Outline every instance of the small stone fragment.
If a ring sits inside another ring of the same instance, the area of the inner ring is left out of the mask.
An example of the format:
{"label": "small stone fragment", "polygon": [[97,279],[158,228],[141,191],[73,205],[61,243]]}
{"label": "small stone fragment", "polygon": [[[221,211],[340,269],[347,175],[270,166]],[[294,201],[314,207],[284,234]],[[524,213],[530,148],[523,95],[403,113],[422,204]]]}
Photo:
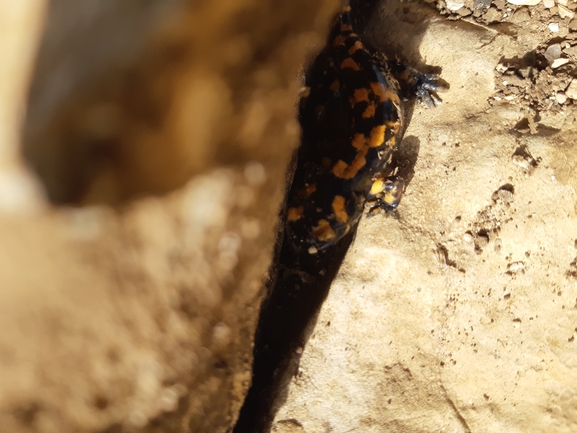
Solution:
{"label": "small stone fragment", "polygon": [[551,32],[555,33],[559,32],[559,24],[554,22],[552,22],[548,24],[548,27]]}
{"label": "small stone fragment", "polygon": [[554,69],[566,64],[569,62],[569,59],[563,58],[558,58],[560,59],[555,59],[551,64],[551,68]]}
{"label": "small stone fragment", "polygon": [[491,6],[491,1],[489,0],[474,0],[473,5],[474,3],[474,9],[477,10],[483,10],[489,8],[490,4]]}
{"label": "small stone fragment", "polygon": [[561,48],[560,44],[553,44],[548,47],[545,52],[544,55],[550,64],[555,60],[561,57]]}
{"label": "small stone fragment", "polygon": [[494,251],[497,252],[497,253],[501,251],[502,245],[502,240],[499,238],[497,238],[494,243]]}
{"label": "small stone fragment", "polygon": [[507,267],[507,274],[515,274],[519,272],[519,271],[523,271],[525,266],[524,262],[520,261],[516,262],[514,262],[509,264]]}
{"label": "small stone fragment", "polygon": [[464,2],[459,0],[446,0],[446,4],[447,8],[448,9],[452,11],[457,11],[460,9],[464,6]]}
{"label": "small stone fragment", "polygon": [[516,5],[525,6],[532,6],[536,5],[541,1],[539,0],[507,0],[508,3]]}
{"label": "small stone fragment", "polygon": [[565,91],[566,96],[574,100],[577,100],[577,80],[573,79],[568,87]]}
{"label": "small stone fragment", "polygon": [[549,9],[555,6],[555,0],[544,0],[543,3],[544,7],[548,9]]}
{"label": "small stone fragment", "polygon": [[575,14],[575,13],[568,8],[566,6],[558,5],[558,13],[561,18],[567,18],[571,19],[574,18]]}
{"label": "small stone fragment", "polygon": [[563,92],[557,92],[555,96],[556,101],[560,104],[564,104],[567,100],[567,95]]}
{"label": "small stone fragment", "polygon": [[577,58],[577,46],[571,46],[573,47],[569,47],[563,50],[563,52],[572,57]]}
{"label": "small stone fragment", "polygon": [[568,26],[570,31],[577,31],[577,19],[572,19],[574,20],[571,20]]}

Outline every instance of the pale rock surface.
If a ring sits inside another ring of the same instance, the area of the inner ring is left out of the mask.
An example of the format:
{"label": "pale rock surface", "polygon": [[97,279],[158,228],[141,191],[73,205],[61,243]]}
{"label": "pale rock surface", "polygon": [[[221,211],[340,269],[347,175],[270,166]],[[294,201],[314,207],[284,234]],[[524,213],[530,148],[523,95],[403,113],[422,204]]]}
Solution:
{"label": "pale rock surface", "polygon": [[[513,129],[526,113],[513,102],[487,102],[494,92],[494,70],[500,58],[524,53],[536,40],[509,37],[474,25],[434,20],[423,36],[420,51],[428,65],[442,66],[442,76],[452,87],[443,97],[444,104],[433,111],[417,108],[403,145],[419,153],[413,178],[395,216],[363,220],[346,259],[321,310],[274,423],[272,432],[363,432],[414,433],[453,432],[493,433],[512,432],[571,433],[577,429],[577,213],[577,126],[575,106],[543,118],[538,126],[558,133],[516,134]],[[538,162],[536,168],[513,154],[523,145]]]}

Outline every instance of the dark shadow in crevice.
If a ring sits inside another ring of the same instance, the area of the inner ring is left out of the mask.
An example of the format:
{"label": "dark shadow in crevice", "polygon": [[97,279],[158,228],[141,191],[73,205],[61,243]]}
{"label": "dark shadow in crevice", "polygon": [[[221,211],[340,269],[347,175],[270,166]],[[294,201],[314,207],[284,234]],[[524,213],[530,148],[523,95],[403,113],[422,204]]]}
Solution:
{"label": "dark shadow in crevice", "polygon": [[253,380],[234,430],[235,433],[250,433],[268,432],[276,410],[286,397],[286,385],[289,381],[300,357],[297,349],[303,347],[308,339],[305,330],[314,323],[315,318],[329,290],[330,286],[355,235],[354,230],[335,245],[314,255],[304,251],[298,252],[294,250],[289,242],[283,241],[276,255],[267,288],[267,296],[262,305],[255,338],[253,372]]}

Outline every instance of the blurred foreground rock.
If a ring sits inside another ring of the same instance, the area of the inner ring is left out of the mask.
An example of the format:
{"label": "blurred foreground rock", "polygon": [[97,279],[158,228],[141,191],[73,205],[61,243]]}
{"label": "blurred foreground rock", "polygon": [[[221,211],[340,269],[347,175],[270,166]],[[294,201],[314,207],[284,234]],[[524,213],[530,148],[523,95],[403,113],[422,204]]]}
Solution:
{"label": "blurred foreground rock", "polygon": [[[251,345],[265,276],[270,261],[278,208],[284,189],[286,168],[299,136],[294,112],[299,86],[298,73],[307,53],[321,45],[336,4],[332,1],[144,1],[100,2],[57,0],[48,3],[29,1],[6,3],[0,7],[0,37],[2,56],[2,133],[0,145],[0,432],[94,432],[99,431],[226,432],[234,422],[250,381]],[[55,203],[82,207],[53,207]],[[27,116],[20,124],[26,104]]]}

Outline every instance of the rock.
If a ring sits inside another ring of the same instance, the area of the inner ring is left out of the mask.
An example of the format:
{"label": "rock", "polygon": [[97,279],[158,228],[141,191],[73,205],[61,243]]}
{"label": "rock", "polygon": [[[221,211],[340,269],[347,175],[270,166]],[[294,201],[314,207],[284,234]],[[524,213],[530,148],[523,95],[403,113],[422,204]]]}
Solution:
{"label": "rock", "polygon": [[564,104],[567,100],[567,95],[563,92],[557,92],[555,95],[556,101],[560,104]]}
{"label": "rock", "polygon": [[[300,138],[294,110],[300,84],[297,75],[306,57],[325,42],[327,25],[338,5],[330,1],[203,2],[172,0],[157,2],[22,1],[0,4],[1,93],[0,140],[0,329],[0,430],[12,433],[95,432],[224,432],[232,429],[251,379],[252,340],[275,237],[275,226],[286,183],[286,169]],[[49,199],[26,191],[32,183],[41,185]]]}
{"label": "rock", "polygon": [[577,80],[573,79],[568,87],[565,91],[566,96],[574,100],[577,100]]}
{"label": "rock", "polygon": [[551,63],[555,60],[559,58],[561,55],[561,48],[560,44],[554,44],[549,46],[546,50],[544,54],[545,58]]}
{"label": "rock", "polygon": [[562,5],[558,5],[558,13],[561,18],[567,18],[572,19],[575,15],[575,13],[571,10],[565,6]]}
{"label": "rock", "polygon": [[[495,77],[494,67],[503,58],[522,57],[528,44],[542,43],[542,33],[510,35],[484,44],[486,33],[432,22],[419,43],[420,53],[431,64],[442,68],[442,77],[453,85],[439,110],[416,109],[402,146],[419,150],[414,175],[394,218],[362,220],[355,239],[313,327],[283,397],[272,431],[406,432],[410,433],[439,431],[501,433],[505,431],[540,432],[572,430],[577,421],[576,411],[567,410],[577,392],[574,309],[577,296],[574,265],[577,192],[574,107],[568,104],[556,114],[563,123],[554,140],[544,134],[518,136],[511,131],[526,112],[515,103],[502,101],[489,108],[486,101],[494,95],[494,86],[510,76]],[[519,167],[511,155],[521,140],[544,163]],[[480,251],[475,251],[476,240],[488,245]],[[540,113],[539,125],[551,115]],[[439,49],[440,40],[451,52]]]}
{"label": "rock", "polygon": [[508,3],[521,6],[533,6],[539,4],[541,0],[507,0]]}

